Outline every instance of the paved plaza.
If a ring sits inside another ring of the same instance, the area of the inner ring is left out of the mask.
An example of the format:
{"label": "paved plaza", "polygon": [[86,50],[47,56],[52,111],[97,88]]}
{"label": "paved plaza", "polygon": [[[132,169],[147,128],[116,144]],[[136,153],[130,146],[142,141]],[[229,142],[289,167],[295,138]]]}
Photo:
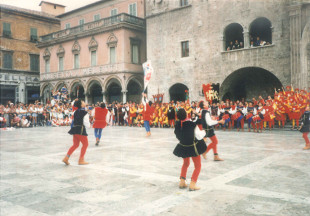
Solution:
{"label": "paved plaza", "polygon": [[[90,164],[86,166],[77,166],[80,147],[70,158],[71,166],[65,166],[61,161],[72,144],[72,137],[67,132],[69,127],[54,128],[38,128],[18,129],[14,131],[0,131],[1,151],[0,200],[1,216],[45,216],[50,215],[93,216],[168,215],[166,216],[186,215],[231,216],[250,215],[305,216],[310,215],[310,151],[303,151],[304,143],[300,133],[296,131],[267,131],[261,134],[245,132],[217,131],[220,156],[226,161],[220,162],[214,162],[212,152],[208,152],[208,159],[202,161],[202,169],[197,184],[203,189],[193,192],[178,188],[179,176],[182,163],[182,159],[175,157],[172,153],[177,142],[172,129],[152,129],[152,136],[146,139],[144,128],[116,127],[109,127],[103,130],[103,139],[98,147],[94,146],[95,140],[92,130],[88,130],[89,136],[89,146],[85,158]],[[188,183],[193,169],[192,162],[188,171]]]}

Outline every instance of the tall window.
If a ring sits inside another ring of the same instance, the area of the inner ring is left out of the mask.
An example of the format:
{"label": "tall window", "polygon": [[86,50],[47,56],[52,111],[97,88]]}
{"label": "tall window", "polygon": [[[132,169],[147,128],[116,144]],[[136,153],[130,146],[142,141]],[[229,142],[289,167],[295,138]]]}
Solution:
{"label": "tall window", "polygon": [[96,51],[91,51],[91,66],[96,66]]}
{"label": "tall window", "polygon": [[11,25],[12,24],[8,23],[3,22],[3,36],[5,37],[9,37],[10,39],[11,35]]}
{"label": "tall window", "polygon": [[129,14],[133,16],[137,16],[137,8],[136,3],[133,3],[129,5]]}
{"label": "tall window", "polygon": [[70,23],[66,23],[65,25],[65,29],[69,29],[71,27]]}
{"label": "tall window", "polygon": [[31,42],[35,42],[38,41],[37,30],[36,28],[31,28],[30,31],[30,40]]}
{"label": "tall window", "polygon": [[116,13],[118,13],[116,8],[114,9],[112,9],[111,12],[111,16],[114,16],[118,14]]}
{"label": "tall window", "polygon": [[13,69],[13,52],[2,51],[4,52],[2,52],[3,54],[3,68],[9,69]]}
{"label": "tall window", "polygon": [[39,72],[39,55],[30,54],[30,70],[33,71]]}
{"label": "tall window", "polygon": [[184,6],[188,5],[188,0],[180,0],[180,6]]}
{"label": "tall window", "polygon": [[84,23],[84,19],[80,19],[82,20],[79,20],[79,25],[83,25]]}
{"label": "tall window", "polygon": [[100,20],[100,14],[96,14],[95,16],[94,14],[94,21]]}
{"label": "tall window", "polygon": [[182,57],[188,57],[189,55],[189,41],[183,41],[185,42],[181,42],[182,53],[181,54]]}
{"label": "tall window", "polygon": [[64,57],[60,56],[62,57],[59,57],[59,71],[63,71],[64,69]]}
{"label": "tall window", "polygon": [[133,44],[131,45],[132,57],[132,63],[134,64],[138,64],[139,62],[139,44]]}
{"label": "tall window", "polygon": [[74,69],[78,69],[80,67],[79,60],[79,54],[74,54]]}
{"label": "tall window", "polygon": [[48,58],[46,59],[45,60],[45,71],[46,73],[50,72],[50,59]]}
{"label": "tall window", "polygon": [[116,52],[114,51],[116,51],[115,47],[110,47],[110,63],[113,64],[116,62]]}

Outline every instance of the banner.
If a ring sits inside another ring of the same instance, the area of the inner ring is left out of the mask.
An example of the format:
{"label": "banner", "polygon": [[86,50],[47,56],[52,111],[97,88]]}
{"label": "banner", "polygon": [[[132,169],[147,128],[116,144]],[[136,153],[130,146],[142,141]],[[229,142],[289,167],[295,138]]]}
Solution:
{"label": "banner", "polygon": [[151,65],[151,61],[150,60],[146,61],[145,63],[143,63],[142,67],[143,65],[144,75],[144,92],[146,88],[150,81],[153,71],[153,67]]}

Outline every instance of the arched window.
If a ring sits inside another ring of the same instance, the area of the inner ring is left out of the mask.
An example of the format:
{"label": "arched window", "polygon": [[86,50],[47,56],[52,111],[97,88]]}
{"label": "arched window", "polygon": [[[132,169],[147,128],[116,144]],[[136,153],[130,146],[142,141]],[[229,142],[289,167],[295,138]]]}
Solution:
{"label": "arched window", "polygon": [[227,26],[224,31],[224,37],[225,45],[224,49],[227,51],[237,49],[243,48],[244,47],[243,28],[240,24],[236,23],[232,23]]}
{"label": "arched window", "polygon": [[250,45],[251,47],[256,46],[261,46],[268,45],[272,44],[272,31],[271,26],[272,28],[271,22],[266,18],[262,17],[254,20],[250,25]]}

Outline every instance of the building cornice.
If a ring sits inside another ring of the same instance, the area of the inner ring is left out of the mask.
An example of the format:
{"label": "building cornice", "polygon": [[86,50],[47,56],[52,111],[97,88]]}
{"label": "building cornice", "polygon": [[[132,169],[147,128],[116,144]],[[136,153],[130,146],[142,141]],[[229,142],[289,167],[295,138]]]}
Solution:
{"label": "building cornice", "polygon": [[[60,20],[57,18],[48,17],[43,15],[34,14],[32,13],[28,13],[26,12],[13,9],[7,8],[0,6],[1,13],[5,13],[11,14],[13,15],[22,16],[26,18],[34,19],[54,24],[59,24],[60,26]],[[4,17],[3,14],[0,16],[3,17]]]}
{"label": "building cornice", "polygon": [[192,7],[192,6],[190,3],[189,5],[183,6],[182,6],[168,10],[163,11],[161,12],[155,13],[157,14],[152,14],[148,16],[145,17],[145,19],[153,18],[159,16],[163,15],[164,14],[170,13],[181,10]]}

